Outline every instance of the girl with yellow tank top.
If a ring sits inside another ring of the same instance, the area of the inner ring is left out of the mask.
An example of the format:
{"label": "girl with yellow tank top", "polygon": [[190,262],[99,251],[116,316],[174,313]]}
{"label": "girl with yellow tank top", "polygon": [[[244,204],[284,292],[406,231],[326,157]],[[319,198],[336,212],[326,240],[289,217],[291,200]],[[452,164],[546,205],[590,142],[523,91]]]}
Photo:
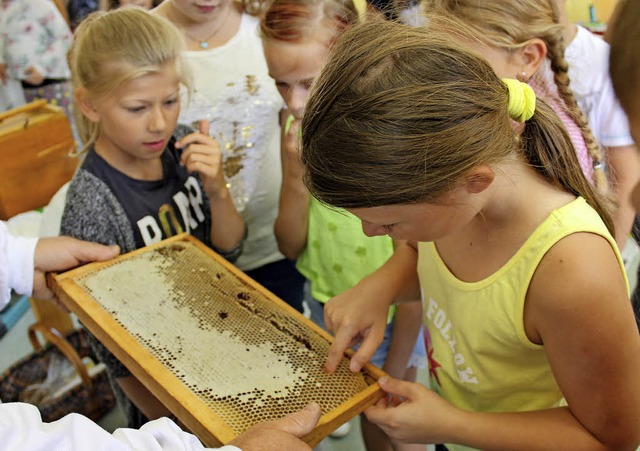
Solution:
{"label": "girl with yellow tank top", "polygon": [[397,249],[385,265],[325,307],[325,319],[336,337],[325,365],[332,372],[344,350],[355,339],[364,343],[351,359],[351,370],[358,371],[380,339],[389,304],[422,296],[425,325],[431,337],[430,370],[438,390],[430,390],[417,384],[383,377],[379,382],[388,395],[365,413],[395,440],[411,443],[444,443],[450,449],[510,449],[633,450],[640,444],[640,386],[636,383],[640,368],[640,339],[633,317],[623,265],[614,240],[612,221],[604,202],[582,173],[568,136],[556,114],[527,85],[516,80],[500,80],[486,61],[430,30],[383,23],[353,27],[342,36],[312,91],[303,120],[302,155],[308,189],[315,198],[358,216],[368,236],[384,235],[411,241]]}

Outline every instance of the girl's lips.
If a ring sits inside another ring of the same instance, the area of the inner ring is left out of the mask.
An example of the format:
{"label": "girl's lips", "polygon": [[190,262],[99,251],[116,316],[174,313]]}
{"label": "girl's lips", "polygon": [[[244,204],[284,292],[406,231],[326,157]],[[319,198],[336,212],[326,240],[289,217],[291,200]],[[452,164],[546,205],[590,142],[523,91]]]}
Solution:
{"label": "girl's lips", "polygon": [[153,150],[158,150],[163,149],[165,145],[165,141],[163,140],[158,140],[160,141],[147,142],[143,143],[145,147],[149,148]]}
{"label": "girl's lips", "polygon": [[209,13],[215,10],[217,6],[215,5],[196,5],[196,8],[202,13]]}

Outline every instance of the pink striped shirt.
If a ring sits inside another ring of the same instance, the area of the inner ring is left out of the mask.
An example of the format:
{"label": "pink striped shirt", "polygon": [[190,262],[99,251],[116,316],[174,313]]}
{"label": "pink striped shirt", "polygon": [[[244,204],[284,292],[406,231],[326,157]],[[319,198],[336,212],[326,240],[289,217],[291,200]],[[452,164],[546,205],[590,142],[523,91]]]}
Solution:
{"label": "pink striped shirt", "polygon": [[589,181],[593,183],[593,160],[589,154],[585,140],[579,126],[569,115],[566,111],[566,106],[559,94],[554,79],[554,75],[548,61],[528,83],[533,89],[538,97],[546,101],[559,117],[563,123],[574,146],[581,167],[583,172]]}

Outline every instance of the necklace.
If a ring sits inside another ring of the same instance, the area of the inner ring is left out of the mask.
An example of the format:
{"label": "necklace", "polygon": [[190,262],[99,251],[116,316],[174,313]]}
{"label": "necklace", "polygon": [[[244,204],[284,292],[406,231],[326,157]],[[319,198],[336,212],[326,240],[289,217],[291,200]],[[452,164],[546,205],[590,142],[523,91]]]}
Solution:
{"label": "necklace", "polygon": [[202,49],[206,49],[210,46],[209,45],[208,41],[216,34],[218,30],[215,31],[205,39],[201,40],[193,36],[187,32],[184,28],[180,27],[185,35],[189,38],[195,42],[197,42]]}
{"label": "necklace", "polygon": [[[200,39],[192,35],[181,25],[175,19],[171,13],[167,10],[167,18],[183,32],[186,37],[197,43],[203,49],[207,49],[209,46],[209,42],[221,29],[224,26],[225,20],[222,20],[219,26],[209,35],[204,39]],[[171,3],[172,12],[175,6]]]}

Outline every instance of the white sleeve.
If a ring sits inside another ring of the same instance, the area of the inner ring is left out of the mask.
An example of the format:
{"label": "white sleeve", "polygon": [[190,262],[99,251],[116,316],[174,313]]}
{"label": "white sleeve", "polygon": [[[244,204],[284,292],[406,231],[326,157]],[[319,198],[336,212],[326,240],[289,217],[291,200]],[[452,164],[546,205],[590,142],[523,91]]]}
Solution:
{"label": "white sleeve", "polygon": [[614,92],[609,72],[609,62],[610,46],[600,38],[595,36],[583,27],[579,26],[577,35],[565,50],[565,58],[569,64],[569,76],[571,80],[571,86],[579,106],[586,113],[591,128],[600,144],[607,147],[618,147],[632,145],[634,142],[631,136],[627,117],[620,105]]}
{"label": "white sleeve", "polygon": [[[38,409],[33,405],[22,403],[0,404],[0,442],[3,450],[49,451],[53,449],[76,451],[90,450],[95,451],[184,451],[207,450],[196,437],[180,429],[174,422],[167,418],[163,418],[149,422],[139,429],[119,429],[110,434],[88,418],[78,414],[70,414],[59,420],[51,423],[43,423]],[[241,451],[238,447],[224,446],[218,451]]]}
{"label": "white sleeve", "polygon": [[9,302],[11,288],[20,294],[31,295],[33,287],[34,265],[34,253],[38,238],[15,237],[10,234],[4,221],[0,221],[0,310]]}
{"label": "white sleeve", "polygon": [[631,136],[628,119],[617,98],[614,92],[611,80],[608,76],[605,85],[598,101],[597,112],[600,129],[598,138],[602,145],[609,147],[619,147],[633,145],[634,141]]}

